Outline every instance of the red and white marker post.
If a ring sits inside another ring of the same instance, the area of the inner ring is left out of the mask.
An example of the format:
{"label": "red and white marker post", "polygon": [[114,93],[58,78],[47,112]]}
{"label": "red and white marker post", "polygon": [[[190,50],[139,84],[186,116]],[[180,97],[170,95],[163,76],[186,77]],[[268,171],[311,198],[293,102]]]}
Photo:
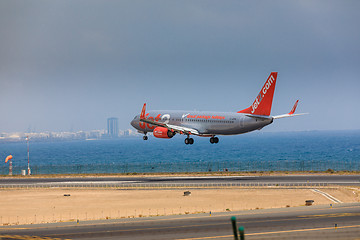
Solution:
{"label": "red and white marker post", "polygon": [[6,164],[9,160],[9,175],[12,176],[13,175],[12,166],[12,160],[10,160],[14,157],[11,155],[10,155],[6,157],[5,162]]}

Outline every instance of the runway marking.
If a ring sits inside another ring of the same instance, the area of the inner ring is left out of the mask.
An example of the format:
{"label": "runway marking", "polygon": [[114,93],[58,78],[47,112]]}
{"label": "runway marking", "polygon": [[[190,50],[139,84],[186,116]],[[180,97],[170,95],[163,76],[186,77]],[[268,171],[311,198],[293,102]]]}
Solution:
{"label": "runway marking", "polygon": [[235,176],[190,176],[186,176],[170,177],[170,179],[167,177],[158,177],[154,179],[168,179],[170,180],[177,179],[175,180],[180,179],[215,179],[238,178],[258,178],[258,176],[239,176],[233,175]]}
{"label": "runway marking", "polygon": [[[73,184],[96,184],[116,184],[133,183],[142,183],[139,181],[71,181],[69,182],[50,182],[40,183],[36,183],[36,185],[43,185],[41,184],[48,185],[56,185]],[[20,185],[22,185],[21,183]]]}
{"label": "runway marking", "polygon": [[[211,226],[228,225],[228,223],[224,224],[211,224],[193,225],[188,225],[169,227],[164,227],[150,228],[132,229],[127,229],[111,231],[111,233],[124,232],[140,231],[151,230],[173,229],[176,229],[190,227]],[[60,236],[64,235],[65,236],[70,235],[74,236],[79,235],[90,234],[109,233],[109,231],[107,229],[106,231],[88,232],[73,233],[55,234],[47,234],[50,236]]]}
{"label": "runway marking", "polygon": [[[42,237],[37,236],[19,235],[0,235],[0,239],[5,239],[22,240],[63,240],[59,238]],[[66,240],[72,240],[70,239],[63,239]]]}
{"label": "runway marking", "polygon": [[[329,230],[336,229],[333,227],[328,227],[324,228],[320,228],[304,229],[287,230],[283,231],[265,232],[253,233],[245,234],[245,236],[267,235],[270,234],[287,233],[298,232],[317,231],[325,230]],[[222,235],[224,236],[220,236],[202,237],[194,238],[176,239],[177,240],[191,240],[210,239],[223,238],[234,237],[234,235]],[[337,229],[353,228],[360,227],[360,225],[353,225],[349,226],[338,226]]]}
{"label": "runway marking", "polygon": [[327,218],[336,217],[353,216],[360,216],[360,213],[333,213],[335,214],[331,214],[315,215],[311,215],[297,216],[300,218],[316,218],[329,217]]}
{"label": "runway marking", "polygon": [[323,192],[317,189],[311,189],[312,191],[320,194],[324,196],[330,200],[335,203],[342,203],[342,202],[329,194],[325,192]]}

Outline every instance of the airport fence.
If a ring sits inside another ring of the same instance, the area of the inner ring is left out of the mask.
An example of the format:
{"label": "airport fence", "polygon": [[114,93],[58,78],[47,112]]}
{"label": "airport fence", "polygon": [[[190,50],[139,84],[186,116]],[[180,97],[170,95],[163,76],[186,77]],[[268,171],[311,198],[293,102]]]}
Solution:
{"label": "airport fence", "polygon": [[[288,160],[284,161],[233,161],[211,162],[155,162],[133,163],[111,164],[103,164],[49,165],[30,165],[32,174],[83,174],[106,173],[123,173],[127,174],[136,173],[151,173],[182,172],[207,172],[230,171],[250,172],[273,171],[350,171],[360,171],[360,161],[313,161],[303,161],[297,160],[291,161]],[[17,175],[21,174],[21,170],[26,170],[28,166],[13,165],[13,174]],[[7,175],[9,172],[8,166],[0,166],[0,175]]]}
{"label": "airport fence", "polygon": [[250,183],[135,183],[128,183],[118,182],[114,183],[108,182],[110,183],[84,182],[67,182],[52,182],[50,183],[40,183],[18,184],[1,184],[0,189],[17,189],[21,188],[30,189],[53,188],[102,188],[125,189],[182,189],[186,188],[190,189],[201,188],[264,188],[274,187],[283,188],[297,188],[320,187],[328,187],[335,186],[327,183],[316,182],[312,183],[262,183],[258,182]]}

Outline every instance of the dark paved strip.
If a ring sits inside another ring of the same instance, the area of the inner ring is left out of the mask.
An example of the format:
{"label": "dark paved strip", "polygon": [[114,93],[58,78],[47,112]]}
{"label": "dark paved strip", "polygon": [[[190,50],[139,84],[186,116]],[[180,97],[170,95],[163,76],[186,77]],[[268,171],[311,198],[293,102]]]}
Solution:
{"label": "dark paved strip", "polygon": [[126,182],[153,183],[279,183],[277,184],[286,183],[323,183],[345,185],[360,185],[360,175],[305,175],[303,176],[292,175],[288,176],[242,176],[216,177],[218,176],[211,177],[207,176],[201,177],[191,177],[193,176],[185,177],[101,177],[97,178],[91,177],[82,177],[60,178],[0,178],[0,185],[9,184],[27,184],[50,183],[77,182],[119,182],[117,181]]}
{"label": "dark paved strip", "polygon": [[[231,239],[231,231],[230,216],[236,216],[238,224],[245,227],[246,234],[250,237],[255,237],[250,239],[260,239],[259,236],[266,236],[266,239],[282,239],[278,237],[286,237],[300,235],[312,239],[314,235],[318,240],[325,239],[335,239],[330,236],[335,236],[339,239],[353,239],[360,235],[360,204],[339,204],[331,208],[328,206],[319,206],[303,207],[280,209],[256,210],[228,213],[215,213],[210,216],[208,214],[175,216],[160,217],[137,219],[125,219],[102,221],[97,221],[81,222],[80,224],[72,223],[67,223],[27,226],[1,227],[0,234],[5,231],[11,235],[33,235],[35,236],[68,239],[158,239],[193,239],[195,238],[202,239],[218,237],[214,239]],[[335,232],[335,222],[339,228],[339,232]],[[343,237],[339,238],[338,233]]]}

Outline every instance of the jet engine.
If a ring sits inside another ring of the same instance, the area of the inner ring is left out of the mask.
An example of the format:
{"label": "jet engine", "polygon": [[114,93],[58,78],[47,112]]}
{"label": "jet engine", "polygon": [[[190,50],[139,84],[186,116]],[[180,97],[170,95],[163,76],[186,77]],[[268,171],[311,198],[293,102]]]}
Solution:
{"label": "jet engine", "polygon": [[173,137],[176,133],[171,131],[164,127],[156,127],[153,131],[153,135],[158,138],[168,138],[168,139]]}

